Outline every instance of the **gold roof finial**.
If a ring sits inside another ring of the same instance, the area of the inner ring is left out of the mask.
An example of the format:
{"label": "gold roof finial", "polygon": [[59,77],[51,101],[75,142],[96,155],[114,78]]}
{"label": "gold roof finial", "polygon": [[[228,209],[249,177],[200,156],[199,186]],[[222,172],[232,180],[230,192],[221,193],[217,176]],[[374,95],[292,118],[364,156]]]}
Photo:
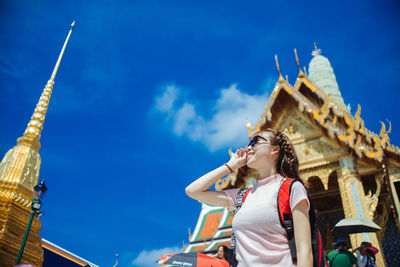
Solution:
{"label": "gold roof finial", "polygon": [[248,129],[248,136],[251,137],[254,131],[254,129],[250,122],[249,123],[246,119],[245,124]]}
{"label": "gold roof finial", "polygon": [[295,58],[297,64],[299,68],[299,72],[298,76],[301,78],[304,77],[304,73],[303,72],[300,65],[298,56],[296,48],[294,48]]}
{"label": "gold roof finial", "polygon": [[67,44],[73,28],[75,24],[75,20],[71,25],[70,29],[61,51],[53,71],[50,79],[47,83],[42,94],[36,107],[29,123],[24,133],[24,139],[30,139],[38,142],[40,139],[46,114],[51,96],[55,78],[62,58]]}
{"label": "gold roof finial", "polygon": [[320,55],[322,52],[322,50],[318,48],[317,47],[316,42],[314,42],[314,51],[312,52],[312,56],[315,56],[313,57]]}
{"label": "gold roof finial", "polygon": [[279,73],[279,80],[278,80],[281,84],[284,80],[281,73],[278,60],[278,56],[276,54],[275,56],[276,66]]}
{"label": "gold roof finial", "polygon": [[188,231],[189,240],[191,240],[192,236],[191,229],[189,226]]}
{"label": "gold roof finial", "polygon": [[[259,132],[261,129],[260,125],[257,123],[254,128],[251,124],[251,123],[246,120],[245,123],[245,124],[248,129],[248,136],[251,137],[252,137],[254,133]],[[231,148],[229,152],[230,154],[230,156],[232,156],[231,152]]]}

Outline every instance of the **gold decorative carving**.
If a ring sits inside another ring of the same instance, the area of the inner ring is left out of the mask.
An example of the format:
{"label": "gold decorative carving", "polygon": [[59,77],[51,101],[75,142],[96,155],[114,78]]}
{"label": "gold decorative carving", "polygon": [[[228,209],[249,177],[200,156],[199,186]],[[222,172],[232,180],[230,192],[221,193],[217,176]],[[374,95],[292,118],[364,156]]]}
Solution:
{"label": "gold decorative carving", "polygon": [[40,157],[37,151],[31,149],[28,154],[22,175],[21,177],[20,184],[22,184],[27,188],[33,188],[37,183],[39,178],[40,164],[41,162]]}
{"label": "gold decorative carving", "polygon": [[281,73],[278,60],[278,56],[276,54],[275,56],[275,60],[277,69],[279,73],[279,80],[278,80],[280,83],[284,81],[284,80]]}
{"label": "gold decorative carving", "polygon": [[317,130],[317,126],[308,119],[307,120],[304,116],[295,109],[290,107],[285,110],[283,115],[278,119],[275,128],[287,134],[290,138],[295,137],[295,134],[300,135],[304,135]]}
{"label": "gold decorative carving", "polygon": [[315,177],[315,176],[319,177],[324,186],[324,190],[328,190],[329,176],[339,168],[337,164],[329,164],[331,165],[327,165],[320,167],[316,168],[308,169],[305,171],[301,171],[300,174],[301,178],[305,181],[308,181],[311,177]]}
{"label": "gold decorative carving", "polygon": [[234,185],[236,181],[236,177],[237,173],[235,172],[236,173],[232,173],[225,177],[218,180],[215,184],[215,187],[217,191],[222,190],[226,188],[230,185]]}
{"label": "gold decorative carving", "polygon": [[380,213],[375,212],[373,221],[381,227],[383,229],[376,233],[377,235],[378,240],[383,240],[386,229],[387,223],[389,219],[389,213],[388,204],[384,198],[383,200],[379,201],[380,211]]}
{"label": "gold decorative carving", "polygon": [[258,124],[254,127],[252,126],[250,122],[246,121],[245,120],[245,124],[248,129],[248,135],[249,137],[253,135],[255,133],[260,131],[260,126]]}
{"label": "gold decorative carving", "polygon": [[[337,137],[342,142],[352,148],[360,158],[364,156],[382,162],[385,149],[400,156],[400,148],[389,143],[389,135],[391,126],[389,121],[389,130],[386,132],[386,127],[382,122],[382,126],[379,136],[365,128],[363,119],[361,117],[361,106],[358,104],[358,109],[354,117],[344,109],[341,105],[337,105],[325,92],[317,87],[305,76],[299,76],[296,81],[295,88],[285,81],[281,81],[276,85],[270,98],[266,105],[265,109],[259,120],[259,125],[264,125],[267,121],[271,121],[272,117],[271,109],[275,101],[279,94],[280,90],[284,90],[298,102],[298,110],[301,112],[305,111],[311,114],[315,121],[325,128],[331,138]],[[319,96],[323,102],[322,106],[319,108],[301,95],[297,90],[302,84],[306,85],[308,88]],[[338,118],[345,122],[340,124]]]}
{"label": "gold decorative carving", "polygon": [[299,60],[297,53],[296,47],[294,50],[295,58],[297,64],[299,69],[298,77],[300,77],[300,78],[304,77],[304,74],[301,68]]}
{"label": "gold decorative carving", "polygon": [[377,187],[375,193],[372,193],[371,189],[366,195],[365,197],[367,204],[368,209],[370,217],[373,218],[378,204],[379,198],[380,192],[381,194],[381,188],[384,180],[385,174],[386,176],[385,172],[374,175],[376,176],[375,177],[375,182]]}
{"label": "gold decorative carving", "polygon": [[392,163],[388,164],[387,169],[388,169],[388,173],[389,175],[394,177],[396,176],[400,176],[400,166],[398,166],[394,164],[393,163],[395,162],[390,162]]}
{"label": "gold decorative carving", "polygon": [[294,135],[297,131],[298,130],[296,126],[291,123],[290,123],[287,129],[285,129],[285,133],[286,132],[290,135]]}

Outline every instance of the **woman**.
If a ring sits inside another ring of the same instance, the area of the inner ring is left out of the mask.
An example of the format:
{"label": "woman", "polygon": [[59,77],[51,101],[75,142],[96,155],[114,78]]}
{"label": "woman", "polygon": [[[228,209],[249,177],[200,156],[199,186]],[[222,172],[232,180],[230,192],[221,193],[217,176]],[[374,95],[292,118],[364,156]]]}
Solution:
{"label": "woman", "polygon": [[375,253],[376,255],[379,251],[377,248],[373,247],[371,243],[367,242],[362,242],[360,247],[355,250],[357,257],[357,259],[358,267],[377,267],[376,262]]}
{"label": "woman", "polygon": [[228,259],[228,250],[227,246],[223,245],[219,245],[217,249],[217,251],[216,258],[227,261]]}
{"label": "woman", "polygon": [[235,208],[237,192],[241,189],[233,189],[221,191],[208,190],[219,179],[245,165],[258,171],[259,176],[257,185],[252,188],[241,208],[236,214],[232,224],[233,230],[236,236],[236,257],[240,267],[249,266],[253,267],[264,266],[296,266],[292,261],[285,229],[280,225],[277,209],[277,196],[281,183],[287,178],[294,178],[300,181],[293,184],[291,193],[290,202],[294,226],[294,232],[297,254],[297,266],[306,267],[311,267],[313,263],[311,243],[311,232],[308,212],[310,206],[306,191],[298,175],[298,160],[293,146],[286,134],[270,129],[258,132],[253,137],[246,148],[242,148],[236,151],[228,162],[199,178],[188,186],[185,191],[192,198],[211,205],[228,207],[231,211]]}

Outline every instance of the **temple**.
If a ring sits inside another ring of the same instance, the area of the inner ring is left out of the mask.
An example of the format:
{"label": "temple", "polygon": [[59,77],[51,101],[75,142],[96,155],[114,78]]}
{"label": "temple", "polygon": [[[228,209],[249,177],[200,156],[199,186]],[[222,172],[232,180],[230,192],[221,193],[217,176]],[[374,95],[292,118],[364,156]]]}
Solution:
{"label": "temple", "polygon": [[81,267],[79,266],[88,267],[99,267],[87,260],[82,258],[71,252],[45,239],[42,239],[42,247],[44,255],[44,259],[42,267],[52,267],[56,266],[59,267]]}
{"label": "temple", "polygon": [[[390,143],[391,124],[381,122],[381,129],[378,134],[367,129],[361,116],[361,108],[359,104],[354,116],[350,112],[350,105],[345,106],[333,69],[328,59],[321,54],[321,50],[315,46],[312,59],[307,70],[302,69],[295,49],[295,57],[299,70],[298,76],[294,85],[282,76],[277,57],[276,62],[279,75],[278,80],[269,97],[257,123],[254,127],[247,123],[250,135],[260,129],[273,128],[283,132],[289,136],[295,147],[299,160],[300,176],[306,184],[312,201],[316,209],[326,251],[332,250],[332,244],[341,233],[331,232],[336,223],[344,218],[365,218],[378,224],[382,229],[375,233],[352,234],[346,237],[354,248],[358,247],[362,241],[369,241],[381,251],[376,256],[378,266],[400,266],[400,227],[399,222],[400,206],[399,202],[400,190],[400,148]],[[189,245],[185,248],[185,252],[200,251],[206,253],[214,253],[219,244],[229,245],[231,232],[232,212],[228,212],[225,208],[203,205],[194,232],[189,235]],[[249,186],[255,183],[258,173],[246,166],[216,182],[215,186],[216,190]]]}

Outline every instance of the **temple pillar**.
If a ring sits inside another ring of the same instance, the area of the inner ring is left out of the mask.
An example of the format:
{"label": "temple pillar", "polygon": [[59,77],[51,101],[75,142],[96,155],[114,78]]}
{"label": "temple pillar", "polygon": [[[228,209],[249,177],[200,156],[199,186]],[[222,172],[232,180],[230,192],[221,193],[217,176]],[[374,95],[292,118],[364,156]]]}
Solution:
{"label": "temple pillar", "polygon": [[[354,158],[351,156],[347,156],[340,159],[340,171],[338,171],[338,181],[344,212],[346,218],[364,218],[369,220],[373,220],[369,213],[366,201],[365,194],[362,183],[354,163]],[[365,241],[370,242],[374,246],[378,248],[380,252],[376,256],[376,261],[378,266],[386,266],[382,249],[376,233],[361,233],[357,234],[351,234],[350,237],[352,247],[356,248],[360,246],[361,242]]]}

